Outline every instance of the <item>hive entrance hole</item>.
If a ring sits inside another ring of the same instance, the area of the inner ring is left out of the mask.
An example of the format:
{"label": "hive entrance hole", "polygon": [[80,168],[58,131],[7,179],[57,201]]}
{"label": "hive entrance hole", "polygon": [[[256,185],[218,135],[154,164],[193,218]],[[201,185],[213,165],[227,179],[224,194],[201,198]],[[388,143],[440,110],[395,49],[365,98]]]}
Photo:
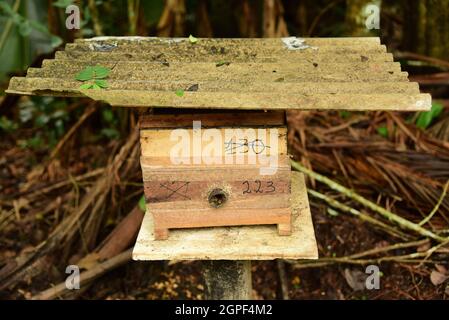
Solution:
{"label": "hive entrance hole", "polygon": [[215,208],[218,208],[224,205],[225,202],[227,201],[228,197],[227,193],[222,189],[218,188],[215,189],[214,189],[209,193],[208,200],[210,205]]}

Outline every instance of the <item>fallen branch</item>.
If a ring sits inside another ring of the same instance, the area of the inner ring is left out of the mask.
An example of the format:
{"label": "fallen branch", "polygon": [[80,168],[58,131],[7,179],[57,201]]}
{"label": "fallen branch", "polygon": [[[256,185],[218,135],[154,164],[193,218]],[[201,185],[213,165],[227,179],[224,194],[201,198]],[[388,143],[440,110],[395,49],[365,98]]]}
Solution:
{"label": "fallen branch", "polygon": [[[96,265],[90,269],[84,272],[80,273],[80,287],[111,270],[120,266],[126,263],[131,260],[132,254],[132,248],[126,251],[115,256],[114,257]],[[44,300],[53,299],[63,294],[67,289],[66,284],[67,283],[63,282],[40,293],[31,298],[34,300]]]}
{"label": "fallen branch", "polygon": [[443,191],[436,205],[427,217],[422,220],[419,224],[419,226],[421,226],[429,222],[430,220],[438,210],[442,203],[446,194],[447,190],[449,186],[449,180],[448,180],[445,185],[443,189]]}
{"label": "fallen branch", "polygon": [[[448,243],[449,241],[441,243],[423,252],[417,252],[405,255],[389,256],[384,256],[379,258],[363,259],[359,259],[361,258],[394,250],[417,247],[427,244],[430,241],[427,239],[396,244],[379,248],[375,248],[358,253],[342,257],[325,257],[312,261],[308,260],[300,261],[287,261],[291,263],[295,269],[299,269],[313,267],[320,267],[327,266],[338,263],[354,264],[359,265],[374,264],[378,264],[382,262],[390,261],[412,263],[420,263],[420,264],[428,262],[427,258],[437,250]],[[425,258],[421,260],[416,259],[423,257]]]}
{"label": "fallen branch", "polygon": [[391,235],[402,239],[403,240],[409,240],[411,237],[393,227],[386,224],[360,211],[350,207],[338,201],[316,191],[311,189],[307,189],[308,193],[312,196],[317,198],[323,200],[333,207],[345,212],[349,213],[359,218],[364,221],[372,224],[382,229],[386,232]]}
{"label": "fallen branch", "polygon": [[334,181],[311,170],[306,168],[297,162],[292,161],[292,167],[297,170],[302,172],[327,185],[332,189],[341,193],[358,202],[376,212],[387,219],[396,223],[403,228],[411,230],[423,236],[431,238],[440,242],[446,242],[449,238],[445,238],[438,235],[422,227],[421,226],[401,217],[370,201],[361,196],[354,191],[347,188]]}
{"label": "fallen branch", "polygon": [[12,260],[0,270],[0,290],[12,286],[22,279],[22,275],[27,273],[37,260],[54,250],[62,245],[67,245],[77,240],[75,236],[79,234],[82,240],[87,239],[87,243],[92,243],[96,238],[98,230],[97,219],[101,219],[100,210],[105,204],[107,199],[106,195],[111,191],[117,176],[117,171],[124,166],[127,170],[130,168],[129,164],[130,154],[135,154],[134,150],[138,147],[138,129],[136,128],[130,135],[120,150],[114,157],[112,161],[106,168],[104,173],[92,186],[89,191],[82,199],[79,206],[56,227],[47,239],[28,252],[22,254]]}
{"label": "fallen branch", "polygon": [[59,142],[53,150],[49,158],[49,162],[55,158],[64,145],[76,131],[84,122],[91,115],[96,111],[96,108],[92,104],[87,107],[82,115],[78,120],[69,130]]}

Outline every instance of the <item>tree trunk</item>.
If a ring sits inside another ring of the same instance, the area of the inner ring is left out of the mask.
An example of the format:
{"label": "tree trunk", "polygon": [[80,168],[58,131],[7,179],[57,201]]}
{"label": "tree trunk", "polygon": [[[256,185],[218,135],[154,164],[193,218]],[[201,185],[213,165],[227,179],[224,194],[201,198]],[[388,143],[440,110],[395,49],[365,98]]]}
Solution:
{"label": "tree trunk", "polygon": [[403,41],[405,49],[413,52],[447,60],[449,55],[449,6],[447,0],[418,0],[414,1],[403,1],[402,4],[404,16],[403,18],[404,24],[404,32]]}

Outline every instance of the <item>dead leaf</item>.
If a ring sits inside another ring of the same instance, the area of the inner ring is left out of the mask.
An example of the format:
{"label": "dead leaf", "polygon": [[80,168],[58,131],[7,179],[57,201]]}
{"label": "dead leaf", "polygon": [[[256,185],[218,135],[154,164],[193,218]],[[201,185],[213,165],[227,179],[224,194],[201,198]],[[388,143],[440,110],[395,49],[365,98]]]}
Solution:
{"label": "dead leaf", "polygon": [[419,246],[418,248],[417,246],[417,252],[425,252],[429,250],[431,246],[431,244],[429,240],[428,242],[424,243],[424,244]]}
{"label": "dead leaf", "polygon": [[80,260],[77,264],[81,270],[82,269],[88,270],[99,263],[100,256],[96,253],[92,253],[90,254],[89,254]]}
{"label": "dead leaf", "polygon": [[448,275],[449,275],[447,270],[444,266],[440,264],[436,264],[435,267],[437,271],[443,274]]}
{"label": "dead leaf", "polygon": [[345,269],[344,272],[344,276],[347,283],[354,291],[360,291],[365,289],[366,287],[366,282],[367,274],[359,270],[355,270]]}
{"label": "dead leaf", "polygon": [[431,272],[430,279],[433,285],[437,286],[445,282],[449,277],[449,276],[436,270],[434,270]]}

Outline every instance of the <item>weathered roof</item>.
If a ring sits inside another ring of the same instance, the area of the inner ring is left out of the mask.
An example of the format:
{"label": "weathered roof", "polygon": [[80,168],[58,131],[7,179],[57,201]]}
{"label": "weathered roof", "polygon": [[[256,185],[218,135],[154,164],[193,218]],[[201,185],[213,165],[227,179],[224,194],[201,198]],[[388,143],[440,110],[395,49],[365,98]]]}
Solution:
{"label": "weathered roof", "polygon": [[[44,60],[41,68],[29,68],[26,77],[12,77],[7,92],[17,94],[65,96],[87,96],[96,100],[102,100],[114,106],[132,106],[194,108],[251,109],[337,109],[360,110],[428,110],[431,105],[431,97],[427,94],[420,94],[418,84],[409,82],[407,72],[401,72],[399,63],[393,61],[393,57],[380,42],[379,38],[314,38],[302,39],[293,37],[266,39],[200,39],[194,44],[187,38],[107,37],[96,37],[67,44],[65,50],[56,52],[55,59]],[[107,80],[110,88],[81,90],[75,75],[87,66],[100,65],[112,69]],[[179,90],[184,90],[184,94],[180,97]]]}

